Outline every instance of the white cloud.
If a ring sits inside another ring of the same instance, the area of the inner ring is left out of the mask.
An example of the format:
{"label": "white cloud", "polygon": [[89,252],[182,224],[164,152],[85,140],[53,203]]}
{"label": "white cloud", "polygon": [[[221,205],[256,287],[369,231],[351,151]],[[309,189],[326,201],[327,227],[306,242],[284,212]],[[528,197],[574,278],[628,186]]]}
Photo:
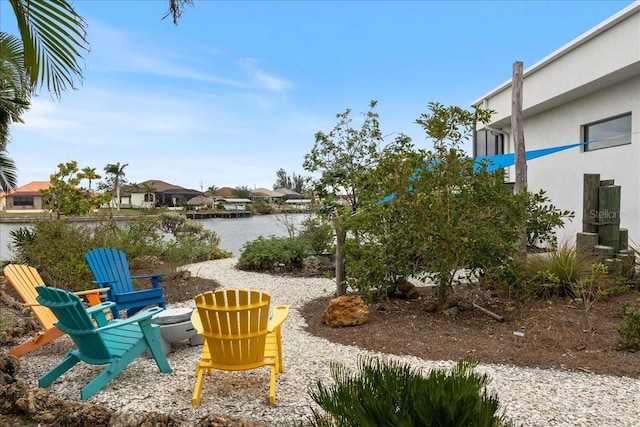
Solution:
{"label": "white cloud", "polygon": [[254,58],[242,58],[237,61],[249,76],[251,80],[261,88],[275,92],[282,92],[287,90],[292,87],[291,82],[267,73],[260,69],[258,66],[259,61]]}

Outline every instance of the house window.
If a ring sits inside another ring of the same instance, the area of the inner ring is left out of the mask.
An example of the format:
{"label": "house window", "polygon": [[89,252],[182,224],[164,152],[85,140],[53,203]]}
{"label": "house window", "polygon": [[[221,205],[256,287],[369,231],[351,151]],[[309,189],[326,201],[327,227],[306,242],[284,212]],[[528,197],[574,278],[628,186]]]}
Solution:
{"label": "house window", "polygon": [[474,138],[474,157],[504,154],[504,135],[498,132],[487,130],[476,131]]}
{"label": "house window", "polygon": [[34,197],[32,196],[14,196],[13,199],[13,206],[34,206]]}
{"label": "house window", "polygon": [[611,118],[582,126],[583,142],[596,141],[585,145],[584,151],[589,151],[616,146],[630,144],[631,142],[631,113]]}
{"label": "house window", "polygon": [[147,193],[145,194],[144,195],[144,202],[154,202],[155,200],[154,194],[152,193]]}

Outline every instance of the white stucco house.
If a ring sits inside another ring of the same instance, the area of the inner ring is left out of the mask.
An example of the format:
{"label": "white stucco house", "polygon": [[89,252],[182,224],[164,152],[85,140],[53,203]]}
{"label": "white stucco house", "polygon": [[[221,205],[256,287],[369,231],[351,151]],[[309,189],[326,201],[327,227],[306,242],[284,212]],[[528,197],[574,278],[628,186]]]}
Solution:
{"label": "white stucco house", "polygon": [[[577,232],[582,231],[583,174],[600,174],[601,179],[613,179],[621,188],[620,227],[628,228],[630,244],[640,245],[640,1],[636,1],[608,19],[531,66],[524,65],[522,94],[524,139],[527,151],[595,140],[599,141],[562,151],[527,162],[529,190],[545,189],[554,206],[574,211],[577,217],[557,234],[559,239],[574,239]],[[511,121],[512,83],[511,79],[477,99],[472,105],[493,110],[492,123],[485,126],[479,124],[474,142],[474,156],[514,152],[510,129]],[[515,181],[515,167],[508,167],[509,181]]]}

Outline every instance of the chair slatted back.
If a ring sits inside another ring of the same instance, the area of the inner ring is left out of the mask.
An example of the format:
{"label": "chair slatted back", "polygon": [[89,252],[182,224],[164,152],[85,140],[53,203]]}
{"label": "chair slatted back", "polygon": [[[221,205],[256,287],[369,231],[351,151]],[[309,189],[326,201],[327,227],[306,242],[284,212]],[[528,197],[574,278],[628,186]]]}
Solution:
{"label": "chair slatted back", "polygon": [[236,289],[224,289],[213,292],[206,292],[196,297],[196,304],[203,327],[203,338],[207,341],[213,362],[219,364],[230,366],[234,365],[257,366],[264,364],[264,354],[269,314],[270,295],[256,290]]}
{"label": "chair slatted back", "polygon": [[114,300],[111,296],[112,293],[122,294],[134,291],[130,272],[125,252],[111,248],[96,248],[91,250],[85,255],[85,259],[90,267],[94,280],[101,283],[105,283],[113,289],[109,291],[110,300]]}
{"label": "chair slatted back", "polygon": [[33,267],[21,264],[9,264],[3,270],[4,275],[8,281],[23,300],[31,309],[34,314],[45,330],[51,329],[58,320],[52,311],[48,308],[38,304],[36,287],[44,285],[44,282],[37,270]]}
{"label": "chair slatted back", "polygon": [[37,288],[38,295],[37,300],[40,304],[48,307],[54,313],[58,320],[55,326],[62,331],[68,334],[72,339],[81,353],[86,357],[95,361],[103,361],[104,364],[112,358],[111,354],[78,296],[61,289],[45,286],[41,286]]}

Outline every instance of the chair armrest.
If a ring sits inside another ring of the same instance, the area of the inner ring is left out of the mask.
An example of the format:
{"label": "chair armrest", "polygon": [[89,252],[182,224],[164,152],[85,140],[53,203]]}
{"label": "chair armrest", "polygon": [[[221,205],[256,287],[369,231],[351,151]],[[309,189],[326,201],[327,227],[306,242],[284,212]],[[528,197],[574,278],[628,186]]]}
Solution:
{"label": "chair armrest", "polygon": [[79,296],[84,296],[87,301],[87,303],[91,306],[99,305],[105,297],[105,293],[111,289],[107,287],[105,288],[99,288],[90,290],[78,291],[73,293]]}
{"label": "chair armrest", "polygon": [[119,319],[116,321],[111,322],[107,325],[97,328],[98,331],[106,330],[114,327],[118,327],[124,324],[134,323],[149,319],[165,309],[161,307],[153,307],[138,313],[130,317],[123,319]]}
{"label": "chair armrest", "polygon": [[110,301],[106,301],[92,306],[86,309],[87,313],[94,319],[98,327],[101,327],[106,325],[110,322],[108,317],[111,313],[111,308],[116,304]]}
{"label": "chair armrest", "polygon": [[73,293],[79,296],[82,296],[96,293],[100,293],[109,291],[110,289],[109,287],[105,287],[103,288],[98,288],[89,290],[81,291],[77,291]]}
{"label": "chair armrest", "polygon": [[96,312],[103,311],[107,309],[111,309],[111,307],[115,306],[115,303],[110,301],[106,301],[98,305],[93,306],[86,308],[87,314],[92,315]]}
{"label": "chair armrest", "polygon": [[281,324],[285,321],[289,314],[289,306],[285,305],[278,305],[274,307],[272,319],[268,322],[268,326],[267,328],[269,333],[273,332],[276,329],[281,326]]}
{"label": "chair armrest", "polygon": [[199,335],[203,333],[203,328],[202,321],[201,321],[197,307],[193,311],[190,318],[192,325],[194,328],[197,334],[199,334]]}
{"label": "chair armrest", "polygon": [[133,280],[144,279],[150,279],[151,284],[153,288],[159,289],[161,288],[160,283],[163,281],[164,277],[168,274],[164,273],[159,273],[157,274],[141,275],[135,276],[131,276],[132,282]]}

